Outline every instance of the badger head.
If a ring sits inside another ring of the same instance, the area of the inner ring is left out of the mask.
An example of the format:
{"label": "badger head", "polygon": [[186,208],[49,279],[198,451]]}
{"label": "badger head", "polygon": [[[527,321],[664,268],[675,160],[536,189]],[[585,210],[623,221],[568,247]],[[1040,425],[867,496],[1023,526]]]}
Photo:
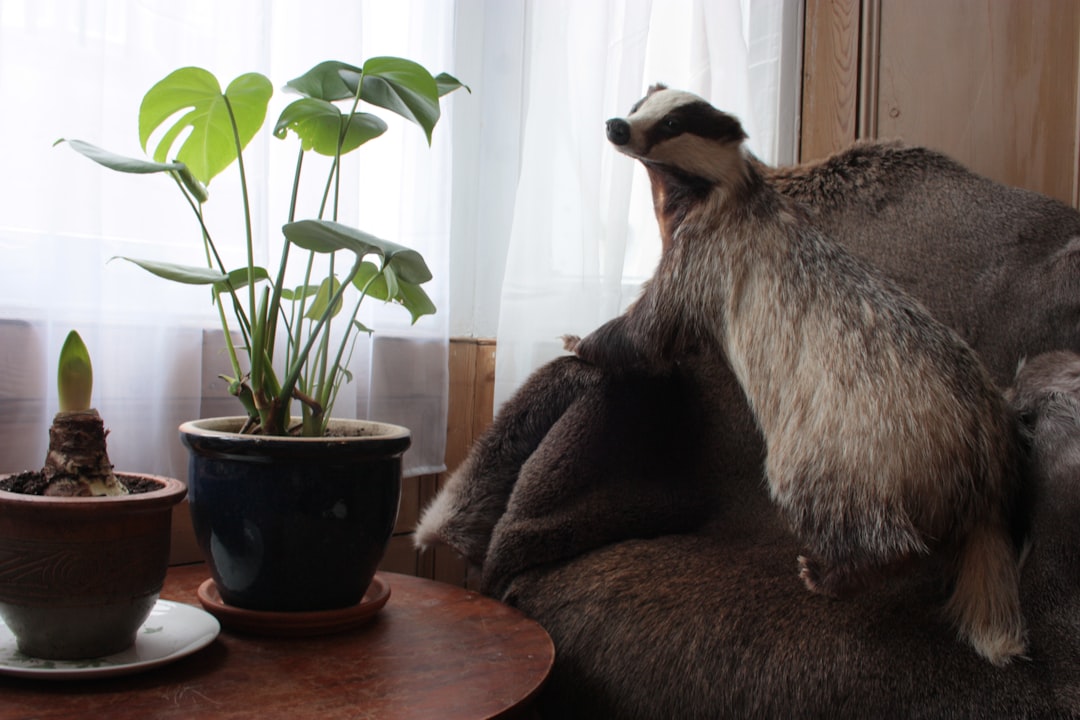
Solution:
{"label": "badger head", "polygon": [[690,93],[656,85],[649,89],[648,94],[633,106],[628,117],[609,119],[606,124],[607,137],[620,152],[640,160],[647,165],[658,165],[714,184],[729,183],[742,177],[745,166],[741,145],[746,136],[737,119],[716,109],[703,99]]}

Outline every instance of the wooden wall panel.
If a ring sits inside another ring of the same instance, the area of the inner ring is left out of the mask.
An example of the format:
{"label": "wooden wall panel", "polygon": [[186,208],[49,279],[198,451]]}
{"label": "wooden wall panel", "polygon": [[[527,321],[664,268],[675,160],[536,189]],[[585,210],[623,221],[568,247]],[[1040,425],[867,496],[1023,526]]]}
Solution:
{"label": "wooden wall panel", "polygon": [[1007,183],[1027,187],[1072,203],[1076,198],[1078,69],[1080,65],[1080,2],[1033,2],[1018,0],[883,0],[880,5],[880,53],[877,78],[876,137],[893,137],[943,150],[975,171]]}
{"label": "wooden wall panel", "polygon": [[450,343],[449,354],[450,372],[448,429],[447,427],[446,466],[450,472],[465,458],[473,437],[474,397],[476,369],[477,343],[464,340],[454,340]]}
{"label": "wooden wall panel", "polygon": [[196,541],[190,515],[189,503],[186,498],[173,508],[172,517],[170,553],[170,565],[176,565],[202,562],[202,556]]}
{"label": "wooden wall panel", "polygon": [[[496,342],[487,339],[460,338],[450,340],[450,390],[446,463],[448,472],[439,479],[439,487],[465,458],[474,441],[492,421],[493,408]],[[459,585],[470,585],[468,564],[449,548],[438,547],[430,551],[433,579]]]}
{"label": "wooden wall panel", "polygon": [[493,419],[495,380],[496,345],[493,340],[484,340],[477,343],[474,381],[475,385],[472,401],[473,410],[472,425],[472,440],[479,436],[491,423]]}
{"label": "wooden wall panel", "polygon": [[859,44],[860,0],[806,0],[802,101],[799,152],[800,162],[821,158],[850,145],[856,139],[859,74]]}
{"label": "wooden wall panel", "polygon": [[435,476],[417,476],[403,479],[399,512],[392,539],[379,569],[385,571],[414,575],[420,574],[421,561],[413,545],[412,537],[421,510],[428,500],[431,493],[430,488]]}
{"label": "wooden wall panel", "polygon": [[939,149],[980,173],[1007,184],[1026,187],[1080,206],[1080,2],[1073,0],[948,0],[806,0],[800,161],[819,159],[859,138],[894,138]]}
{"label": "wooden wall panel", "polygon": [[402,535],[396,535],[391,538],[379,567],[380,571],[392,572],[415,576],[420,575],[418,562],[419,562],[418,554],[413,544],[411,533]]}

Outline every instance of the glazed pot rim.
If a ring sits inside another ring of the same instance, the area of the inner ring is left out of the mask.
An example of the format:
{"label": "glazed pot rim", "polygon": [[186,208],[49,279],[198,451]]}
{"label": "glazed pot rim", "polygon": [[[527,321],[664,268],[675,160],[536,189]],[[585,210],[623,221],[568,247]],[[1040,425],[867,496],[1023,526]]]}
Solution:
{"label": "glazed pot rim", "polygon": [[330,425],[344,425],[368,428],[370,432],[355,436],[332,436],[310,437],[296,436],[242,435],[235,431],[225,428],[237,428],[243,425],[247,418],[243,416],[223,416],[206,418],[184,422],[179,427],[179,432],[218,438],[233,438],[251,441],[301,443],[320,443],[371,439],[388,440],[411,438],[411,432],[408,428],[398,425],[377,421],[357,419],[331,418]]}
{"label": "glazed pot rim", "polygon": [[[0,500],[5,504],[17,504],[44,508],[52,506],[77,507],[90,507],[102,504],[107,504],[118,509],[137,506],[139,510],[153,507],[174,505],[183,500],[187,493],[187,483],[175,478],[145,473],[122,471],[114,471],[117,476],[154,480],[163,484],[162,488],[145,492],[118,496],[58,497],[29,494],[0,490]],[[8,477],[13,473],[0,473],[0,479]]]}
{"label": "glazed pot rim", "polygon": [[262,457],[265,462],[272,458],[301,460],[355,457],[358,452],[368,457],[383,456],[400,456],[411,446],[411,432],[407,427],[375,421],[352,419],[330,419],[330,427],[347,427],[362,430],[357,434],[324,436],[320,437],[277,436],[241,434],[236,432],[248,418],[241,416],[229,416],[188,421],[179,426],[181,442],[192,451],[205,456],[234,457]]}

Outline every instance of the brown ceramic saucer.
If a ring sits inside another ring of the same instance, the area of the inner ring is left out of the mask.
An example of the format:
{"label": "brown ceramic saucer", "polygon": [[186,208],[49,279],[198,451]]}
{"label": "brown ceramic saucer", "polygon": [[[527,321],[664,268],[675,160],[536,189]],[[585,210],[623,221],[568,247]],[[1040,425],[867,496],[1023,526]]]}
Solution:
{"label": "brown ceramic saucer", "polygon": [[213,579],[207,579],[198,587],[197,596],[206,611],[215,616],[224,627],[230,630],[254,634],[287,637],[312,636],[339,632],[355,628],[370,622],[387,601],[390,595],[390,586],[377,573],[360,603],[352,607],[323,611],[278,612],[249,610],[226,605],[222,600]]}

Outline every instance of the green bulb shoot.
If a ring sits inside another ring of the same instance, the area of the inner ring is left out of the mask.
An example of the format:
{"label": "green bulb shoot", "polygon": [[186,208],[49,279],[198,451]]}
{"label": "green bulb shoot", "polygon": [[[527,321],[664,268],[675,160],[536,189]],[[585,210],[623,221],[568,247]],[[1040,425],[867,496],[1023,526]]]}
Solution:
{"label": "green bulb shoot", "polygon": [[90,409],[93,377],[89,351],[78,333],[72,330],[68,335],[61,349],[58,365],[58,378],[57,376],[60,412],[86,411]]}

